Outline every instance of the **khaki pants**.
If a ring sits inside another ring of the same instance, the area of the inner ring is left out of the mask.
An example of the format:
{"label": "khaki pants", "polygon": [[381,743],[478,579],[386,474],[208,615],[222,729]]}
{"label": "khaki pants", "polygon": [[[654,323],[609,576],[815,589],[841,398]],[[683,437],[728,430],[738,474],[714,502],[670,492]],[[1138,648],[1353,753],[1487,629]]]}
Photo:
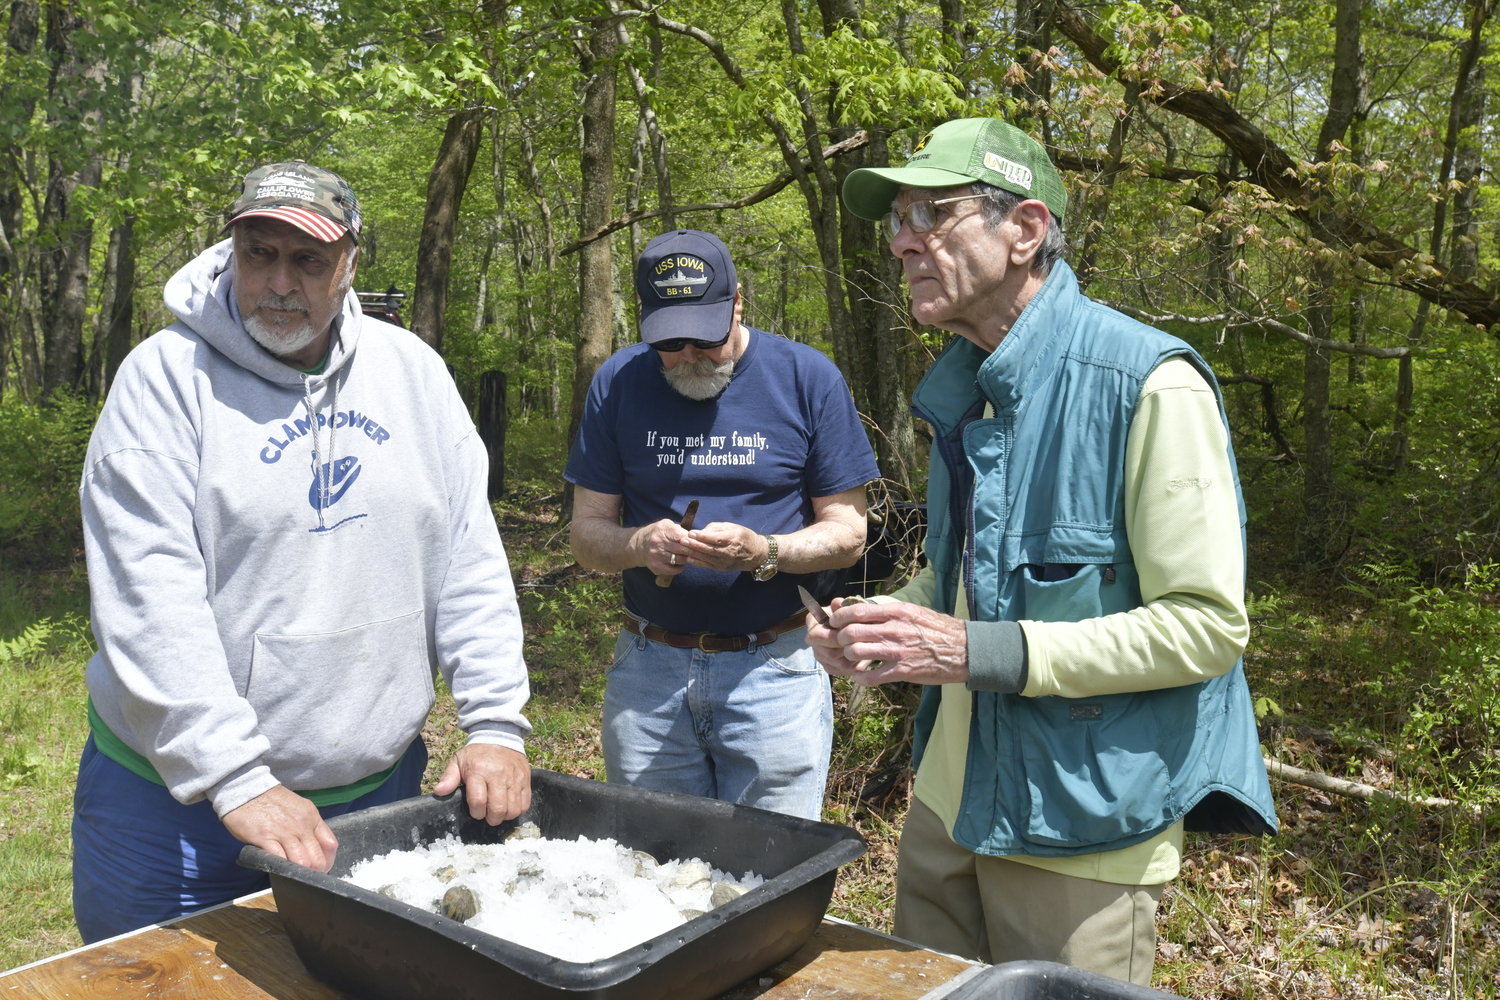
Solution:
{"label": "khaki pants", "polygon": [[1127,886],[1067,876],[1003,858],[975,854],[954,843],[938,816],[914,797],[899,845],[894,934],[940,951],[996,964],[1021,959],[1047,960],[1149,986],[1155,958],[1155,913],[1163,885]]}

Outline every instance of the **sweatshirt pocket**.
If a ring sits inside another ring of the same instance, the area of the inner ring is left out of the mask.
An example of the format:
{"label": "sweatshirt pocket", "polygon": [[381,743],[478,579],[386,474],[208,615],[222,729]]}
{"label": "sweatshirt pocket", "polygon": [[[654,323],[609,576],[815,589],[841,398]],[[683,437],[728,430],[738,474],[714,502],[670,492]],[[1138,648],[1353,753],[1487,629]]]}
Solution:
{"label": "sweatshirt pocket", "polygon": [[326,634],[256,634],[246,695],[258,715],[260,732],[270,741],[268,760],[278,779],[295,788],[326,788],[351,783],[390,765],[420,731],[435,699],[432,672],[426,648],[424,615],[419,611]]}

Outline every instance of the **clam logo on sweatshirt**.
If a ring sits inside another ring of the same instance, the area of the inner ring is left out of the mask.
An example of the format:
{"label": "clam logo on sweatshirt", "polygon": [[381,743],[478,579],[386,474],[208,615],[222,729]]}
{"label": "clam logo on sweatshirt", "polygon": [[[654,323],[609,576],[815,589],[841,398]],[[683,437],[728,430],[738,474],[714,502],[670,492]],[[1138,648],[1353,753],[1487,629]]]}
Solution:
{"label": "clam logo on sweatshirt", "polygon": [[[358,456],[337,453],[347,451],[348,437],[335,433],[326,433],[330,423],[329,415],[319,412],[316,417],[321,439],[317,442],[332,455],[334,461],[323,463],[314,469],[306,494],[308,504],[318,513],[318,522],[310,531],[320,534],[330,532],[348,522],[365,518],[365,513],[350,514],[332,523],[324,523],[323,513],[340,502],[360,478],[363,468]],[[312,422],[304,417],[280,422],[260,450],[259,457],[267,465],[276,464],[290,451],[298,462],[311,457],[314,441],[307,441],[304,453],[293,443],[313,433]],[[351,428],[360,432],[378,447],[393,437],[391,431],[368,415],[351,409],[334,413],[331,422],[334,432]]]}
{"label": "clam logo on sweatshirt", "polygon": [[314,475],[308,494],[309,503],[315,510],[319,509],[325,482],[328,489],[326,506],[330,507],[337,503],[362,472],[357,456],[346,456],[337,460],[330,471],[329,463],[324,463],[318,473]]}

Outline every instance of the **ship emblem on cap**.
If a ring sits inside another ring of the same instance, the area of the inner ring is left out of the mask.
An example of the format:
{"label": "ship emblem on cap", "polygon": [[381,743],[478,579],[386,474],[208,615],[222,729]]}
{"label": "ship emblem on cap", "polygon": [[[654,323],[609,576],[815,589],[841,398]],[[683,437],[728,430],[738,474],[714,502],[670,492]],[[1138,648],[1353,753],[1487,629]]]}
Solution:
{"label": "ship emblem on cap", "polygon": [[658,297],[666,299],[701,297],[712,280],[712,268],[698,256],[684,254],[673,254],[660,259],[652,268],[653,277],[651,283]]}

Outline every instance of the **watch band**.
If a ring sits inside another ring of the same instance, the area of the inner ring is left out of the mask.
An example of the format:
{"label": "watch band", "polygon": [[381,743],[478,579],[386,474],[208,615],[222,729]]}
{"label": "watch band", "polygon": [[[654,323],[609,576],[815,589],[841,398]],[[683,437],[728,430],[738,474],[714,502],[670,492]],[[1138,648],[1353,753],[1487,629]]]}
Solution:
{"label": "watch band", "polygon": [[753,579],[758,582],[765,582],[775,576],[778,570],[778,544],[775,536],[767,535],[768,555],[766,560],[752,572]]}

